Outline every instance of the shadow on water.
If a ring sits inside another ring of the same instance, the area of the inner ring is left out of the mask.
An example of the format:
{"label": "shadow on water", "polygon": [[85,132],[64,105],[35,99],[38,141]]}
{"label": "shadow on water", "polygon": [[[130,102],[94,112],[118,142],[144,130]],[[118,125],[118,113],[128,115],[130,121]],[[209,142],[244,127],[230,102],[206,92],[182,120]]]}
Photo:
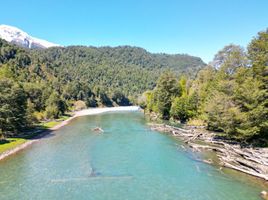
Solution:
{"label": "shadow on water", "polygon": [[117,180],[128,179],[132,179],[133,177],[134,176],[126,175],[118,175],[108,176],[104,175],[96,170],[96,169],[90,167],[91,171],[90,170],[89,175],[81,177],[62,178],[58,179],[51,179],[50,182],[53,183],[58,183],[75,182],[85,181],[100,180]]}

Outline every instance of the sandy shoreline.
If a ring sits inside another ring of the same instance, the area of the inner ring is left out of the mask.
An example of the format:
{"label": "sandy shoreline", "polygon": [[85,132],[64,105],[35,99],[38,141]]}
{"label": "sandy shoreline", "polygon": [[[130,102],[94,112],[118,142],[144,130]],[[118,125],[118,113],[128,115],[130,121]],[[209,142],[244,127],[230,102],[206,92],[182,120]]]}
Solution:
{"label": "sandy shoreline", "polygon": [[52,131],[53,131],[58,129],[64,126],[69,123],[72,119],[83,116],[91,115],[102,114],[100,113],[110,112],[127,111],[136,111],[140,109],[138,106],[121,106],[119,107],[98,108],[92,108],[86,109],[79,111],[75,112],[75,114],[71,117],[61,123],[57,125],[52,128],[48,129]]}
{"label": "sandy shoreline", "polygon": [[99,108],[91,108],[75,112],[74,115],[66,120],[63,121],[59,124],[47,130],[46,130],[35,138],[28,141],[22,144],[17,146],[13,149],[6,151],[0,154],[0,160],[1,160],[9,156],[14,154],[36,142],[43,138],[45,136],[52,131],[58,130],[60,128],[64,126],[69,123],[69,122],[75,118],[88,115],[94,115],[108,112],[127,111],[135,111],[139,110],[139,107],[137,106],[121,106],[119,107]]}

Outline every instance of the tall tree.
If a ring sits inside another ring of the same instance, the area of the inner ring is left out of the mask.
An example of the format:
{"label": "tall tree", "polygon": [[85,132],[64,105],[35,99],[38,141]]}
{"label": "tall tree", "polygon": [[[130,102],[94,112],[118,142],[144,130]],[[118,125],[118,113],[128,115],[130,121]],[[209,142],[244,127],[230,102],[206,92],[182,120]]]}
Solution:
{"label": "tall tree", "polygon": [[178,95],[180,91],[179,92],[178,82],[176,78],[172,72],[168,71],[168,72],[163,73],[158,80],[156,90],[155,89],[156,94],[157,108],[161,115],[163,119],[168,119],[170,115],[170,111],[172,100],[174,99],[176,95]]}
{"label": "tall tree", "polygon": [[258,132],[268,139],[268,28],[266,31],[258,33],[258,36],[252,40],[248,47],[249,58],[251,59],[252,66],[253,80],[249,84],[256,83],[251,88],[255,90],[251,93],[256,96],[255,97],[251,104],[251,109],[249,109],[249,121],[253,123],[252,126],[257,128],[256,132]]}
{"label": "tall tree", "polygon": [[12,134],[16,133],[21,130],[27,126],[26,112],[27,104],[26,106],[27,100],[27,99],[24,91],[21,85],[20,85],[9,79],[3,78],[4,79],[0,79],[0,106],[1,104],[0,111],[0,127],[1,131],[5,134],[8,133]]}
{"label": "tall tree", "polygon": [[250,58],[252,65],[254,77],[256,77],[262,81],[263,83],[263,88],[264,86],[267,90],[268,88],[268,28],[266,31],[258,33],[258,36],[252,40],[248,47],[249,58]]}
{"label": "tall tree", "polygon": [[46,102],[46,116],[48,119],[51,118],[57,118],[61,115],[66,111],[66,105],[64,101],[62,100],[57,92],[53,92],[49,97]]}

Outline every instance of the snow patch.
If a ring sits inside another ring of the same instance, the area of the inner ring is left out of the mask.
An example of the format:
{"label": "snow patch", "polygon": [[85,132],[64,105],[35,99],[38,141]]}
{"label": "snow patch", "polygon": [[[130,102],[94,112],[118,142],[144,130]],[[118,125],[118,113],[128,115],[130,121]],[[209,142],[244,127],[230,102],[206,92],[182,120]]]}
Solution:
{"label": "snow patch", "polygon": [[49,42],[48,41],[33,37],[29,35],[25,32],[15,27],[7,25],[0,25],[0,38],[1,38],[9,42],[11,42],[15,43],[24,47],[31,48],[47,48],[55,46],[60,46],[60,45]]}

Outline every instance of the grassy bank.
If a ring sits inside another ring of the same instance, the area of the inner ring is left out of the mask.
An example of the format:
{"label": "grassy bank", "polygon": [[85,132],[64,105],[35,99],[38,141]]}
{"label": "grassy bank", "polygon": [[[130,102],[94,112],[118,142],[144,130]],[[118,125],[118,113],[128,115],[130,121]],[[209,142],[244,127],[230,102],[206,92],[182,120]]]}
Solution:
{"label": "grassy bank", "polygon": [[20,138],[9,138],[4,141],[0,142],[0,154],[4,152],[12,149],[26,142],[27,140],[28,139]]}
{"label": "grassy bank", "polygon": [[0,154],[13,149],[22,144],[36,137],[45,130],[52,128],[57,125],[61,123],[62,121],[66,120],[71,116],[67,115],[65,115],[57,119],[46,122],[42,122],[38,124],[37,124],[35,128],[24,133],[19,137],[13,138],[7,138],[4,140],[0,141]]}
{"label": "grassy bank", "polygon": [[46,122],[43,122],[38,125],[45,129],[53,128],[55,126],[59,124],[63,121],[68,119],[70,117],[69,115],[65,115],[63,116],[58,119]]}

